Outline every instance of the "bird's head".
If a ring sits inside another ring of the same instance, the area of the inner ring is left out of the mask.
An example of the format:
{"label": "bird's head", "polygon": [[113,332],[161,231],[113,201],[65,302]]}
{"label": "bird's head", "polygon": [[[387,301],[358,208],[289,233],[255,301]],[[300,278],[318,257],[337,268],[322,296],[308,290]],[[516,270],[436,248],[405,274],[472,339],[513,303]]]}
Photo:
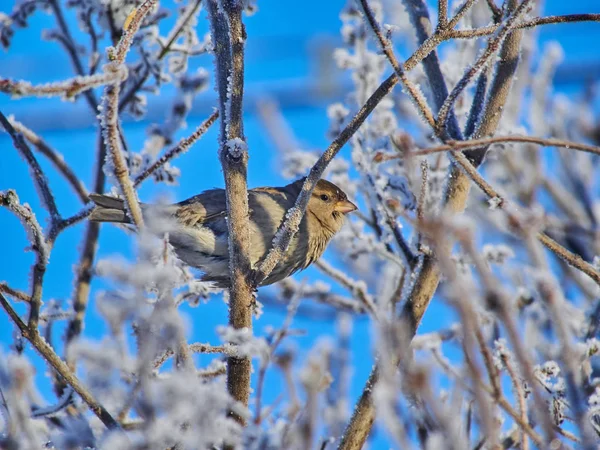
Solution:
{"label": "bird's head", "polygon": [[345,215],[357,209],[356,205],[347,199],[347,195],[338,187],[334,184],[325,180],[319,180],[308,203],[307,210],[325,229],[333,234],[337,233],[343,225],[345,219]]}

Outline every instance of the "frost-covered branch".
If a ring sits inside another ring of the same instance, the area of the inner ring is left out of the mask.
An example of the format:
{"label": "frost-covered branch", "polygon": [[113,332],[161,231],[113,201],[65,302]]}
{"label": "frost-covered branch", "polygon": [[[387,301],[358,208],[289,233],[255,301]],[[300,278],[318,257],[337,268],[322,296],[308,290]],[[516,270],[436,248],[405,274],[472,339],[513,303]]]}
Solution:
{"label": "frost-covered branch", "polygon": [[[209,344],[199,343],[193,343],[188,345],[190,353],[223,354],[230,356],[236,356],[237,354],[234,346],[231,345],[215,346]],[[153,367],[155,370],[158,369],[167,361],[173,356],[175,355],[175,351],[169,349],[160,356],[155,359],[153,363]]]}
{"label": "frost-covered branch", "polygon": [[5,130],[12,138],[14,146],[18,150],[29,166],[32,176],[34,182],[43,205],[50,215],[50,220],[53,222],[60,220],[60,215],[57,208],[54,197],[50,188],[46,177],[37,160],[21,134],[16,131],[8,119],[0,111],[0,122]]}
{"label": "frost-covered branch", "polygon": [[[579,142],[553,138],[544,138],[532,136],[509,135],[507,136],[496,136],[488,138],[476,139],[471,139],[463,141],[456,141],[450,140],[440,145],[416,150],[411,152],[411,156],[422,156],[451,151],[459,151],[470,150],[494,144],[515,143],[529,143],[545,147],[557,147],[585,152],[593,154],[600,155],[600,147]],[[402,156],[398,154],[386,154],[378,153],[373,160],[376,162],[382,162],[400,159]],[[499,149],[506,149],[506,146],[500,146]]]}
{"label": "frost-covered branch", "polygon": [[43,281],[49,257],[49,249],[41,228],[34,213],[29,206],[20,204],[19,199],[15,191],[11,190],[4,192],[0,192],[0,205],[8,209],[16,215],[22,223],[28,234],[32,248],[36,254],[36,260],[32,268],[32,284],[29,305],[29,318],[27,326],[33,331],[37,332],[37,328],[42,300]]}
{"label": "frost-covered branch", "polygon": [[201,123],[191,135],[180,140],[178,144],[169,150],[135,178],[134,187],[138,187],[143,181],[154,174],[158,170],[173,159],[188,151],[194,143],[198,141],[216,120],[219,116],[218,110],[215,110],[205,121]]}
{"label": "frost-covered branch", "polygon": [[[251,265],[249,257],[250,253],[249,214],[247,186],[247,174],[248,152],[243,129],[244,50],[246,36],[241,17],[243,4],[234,0],[212,0],[207,3],[214,45],[215,61],[220,108],[221,128],[219,143],[219,156],[224,174],[227,204],[229,241],[230,301],[229,324],[236,329],[252,329],[252,319],[253,287],[250,280]],[[227,380],[228,390],[235,399],[247,407],[249,401],[251,362],[248,358],[229,357],[228,362],[228,375]],[[242,424],[245,420],[238,415],[233,415]]]}
{"label": "frost-covered branch", "polygon": [[[515,25],[514,28],[519,29],[523,29],[534,28],[538,26],[552,24],[574,23],[585,22],[600,22],[600,14],[571,14],[569,15],[563,15],[542,17],[538,17],[526,20]],[[494,34],[497,31],[499,24],[473,29],[467,30],[469,29],[453,30],[450,32],[451,38],[462,39],[471,39],[476,37],[487,36]]]}
{"label": "frost-covered branch", "polygon": [[68,385],[72,387],[93,412],[108,429],[118,429],[119,425],[107,410],[97,401],[69,368],[65,362],[58,356],[39,333],[36,329],[32,329],[21,320],[2,293],[0,293],[0,303],[11,319],[19,329],[23,337],[28,340],[31,344],[42,356],[45,360],[63,379]]}
{"label": "frost-covered branch", "polygon": [[392,44],[383,34],[373,12],[368,3],[368,0],[360,0],[362,8],[370,27],[375,35],[383,52],[390,62],[397,76],[417,107],[420,113],[428,124],[435,129],[435,120],[424,96],[417,86],[410,81],[405,73],[403,68],[395,56]]}
{"label": "frost-covered branch", "polygon": [[18,133],[20,133],[42,154],[52,163],[70,185],[82,202],[84,204],[88,202],[88,192],[82,181],[64,159],[62,155],[53,148],[37,134],[20,122],[11,117],[7,118]]}
{"label": "frost-covered branch", "polygon": [[[494,206],[505,211],[511,221],[514,225],[517,232],[525,232],[518,224],[522,221],[512,212],[515,210],[508,201],[479,174],[473,165],[465,156],[457,151],[454,156],[473,182],[486,194],[490,200],[494,202]],[[535,235],[543,245],[551,251],[558,257],[570,265],[584,273],[600,285],[600,272],[590,264],[558,243],[545,233],[540,232]]]}
{"label": "frost-covered branch", "polygon": [[336,281],[356,297],[364,306],[366,310],[376,318],[377,316],[377,309],[372,297],[368,292],[365,284],[352,279],[342,272],[334,267],[323,259],[319,259],[315,264],[321,271]]}
{"label": "frost-covered branch", "polygon": [[[139,202],[129,175],[129,170],[124,157],[118,123],[120,83],[112,83],[106,87],[103,100],[101,119],[106,147],[110,156],[112,165],[112,171],[120,187],[133,223],[139,228],[143,227],[144,222]],[[122,73],[125,78],[127,77],[127,69],[124,62],[131,45],[134,36],[139,29],[145,17],[155,5],[157,0],[146,0],[138,9],[134,9],[127,18],[125,29],[116,49],[109,51],[108,57],[111,62],[106,66],[106,70]]]}
{"label": "frost-covered branch", "polygon": [[5,282],[0,282],[0,291],[6,294],[14,299],[19,300],[23,302],[30,302],[31,300],[30,296],[26,292],[16,289],[12,288]]}
{"label": "frost-covered branch", "polygon": [[64,100],[72,100],[78,95],[89,90],[109,84],[114,83],[120,83],[124,81],[126,77],[126,73],[113,71],[109,67],[105,67],[105,72],[87,76],[79,76],[66,80],[38,85],[34,85],[27,81],[21,80],[13,80],[0,78],[0,91],[9,94],[14,98],[30,96],[41,97],[59,97]]}

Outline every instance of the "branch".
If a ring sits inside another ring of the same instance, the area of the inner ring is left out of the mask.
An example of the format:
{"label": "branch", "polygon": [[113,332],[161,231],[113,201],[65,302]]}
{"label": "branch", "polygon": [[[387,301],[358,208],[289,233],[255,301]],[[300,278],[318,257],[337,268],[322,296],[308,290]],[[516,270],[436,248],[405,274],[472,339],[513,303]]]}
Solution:
{"label": "branch", "polygon": [[4,78],[0,78],[0,91],[9,94],[14,97],[34,96],[39,97],[60,97],[64,100],[71,100],[77,95],[95,88],[109,84],[124,81],[124,73],[111,71],[106,65],[104,73],[86,76],[77,76],[67,80],[50,83],[46,83],[39,85],[32,85],[30,82],[22,80],[12,80]]}
{"label": "branch", "polygon": [[285,253],[293,237],[297,232],[311,195],[317,183],[328,165],[346,143],[359,128],[377,105],[393,88],[399,80],[396,74],[391,74],[376,90],[321,156],[312,168],[306,178],[301,191],[293,207],[288,210],[286,218],[280,225],[275,235],[269,252],[256,271],[254,278],[254,285],[258,286],[271,272]]}
{"label": "branch", "polygon": [[[423,59],[423,66],[429,82],[429,86],[432,93],[436,111],[438,113],[448,95],[448,91],[436,51],[434,50]],[[431,23],[427,5],[423,0],[403,0],[406,6],[413,26],[415,29],[419,42],[426,43],[430,38]],[[451,21],[447,23],[447,18],[438,24],[435,35],[443,35],[447,30],[451,30],[460,20],[472,6],[476,0],[467,0],[452,19]],[[449,114],[449,120],[447,128],[447,134],[454,139],[462,139],[462,135],[457,119],[452,109]],[[436,131],[435,125],[432,130]]]}
{"label": "branch", "polygon": [[14,298],[14,299],[29,303],[31,300],[31,298],[26,292],[11,288],[6,282],[0,282],[0,291]]}
{"label": "branch", "polygon": [[[544,233],[539,232],[536,236],[541,243],[558,257],[571,266],[579,270],[587,275],[598,284],[600,285],[600,273],[590,264],[577,255],[568,250]],[[490,199],[499,199],[497,207],[505,211],[512,223],[519,223],[519,219],[512,213],[509,202],[498,193],[477,171],[473,165],[462,153],[457,152],[453,155],[472,180],[486,195]]]}
{"label": "branch", "polygon": [[88,202],[88,192],[83,183],[65,161],[61,154],[52,148],[39,136],[20,122],[11,117],[7,118],[17,132],[21,133],[37,150],[49,159],[54,166],[63,176],[84,204]]}
{"label": "branch", "polygon": [[31,173],[31,177],[34,182],[43,205],[50,215],[52,223],[61,219],[53,196],[49,186],[48,181],[41,167],[21,134],[17,132],[7,118],[0,111],[0,122],[5,130],[11,136],[14,145],[29,165]]}
{"label": "branch", "polygon": [[[77,47],[65,20],[58,0],[49,0],[49,4],[58,23],[59,28],[61,31],[64,38],[64,44],[74,66],[77,74],[81,77],[85,76],[85,71],[78,53],[76,49]],[[94,114],[97,113],[98,103],[93,92],[89,90],[84,92],[84,95],[90,107]]]}
{"label": "branch", "polygon": [[39,314],[42,302],[42,298],[43,280],[49,258],[49,249],[45,240],[42,229],[37,220],[31,208],[27,205],[21,205],[18,197],[15,191],[11,190],[4,192],[0,192],[0,206],[4,206],[12,212],[19,218],[26,230],[30,240],[32,249],[35,251],[36,259],[32,269],[33,275],[33,280],[31,289],[28,327],[32,332],[37,331],[37,327],[39,320]]}
{"label": "branch", "polygon": [[[113,172],[121,189],[129,213],[134,224],[139,228],[143,227],[144,222],[142,212],[129,174],[129,170],[123,153],[118,124],[120,83],[111,83],[106,87],[103,102],[103,114],[101,120],[105,143],[111,159]],[[126,21],[127,25],[121,38],[115,50],[109,52],[109,58],[112,62],[106,65],[106,69],[127,74],[127,67],[123,64],[129,51],[134,36],[140,27],[143,20],[157,0],[146,0],[138,9],[134,9]]]}
{"label": "branch", "polygon": [[[66,332],[66,346],[81,333],[83,321],[87,308],[90,290],[90,284],[92,276],[92,267],[97,249],[97,242],[99,235],[100,227],[98,222],[88,222],[85,235],[82,246],[81,256],[76,271],[76,275],[75,288],[72,296],[75,315],[69,323]],[[96,163],[93,190],[95,192],[104,192],[104,189],[106,177],[103,168],[107,153],[107,147],[102,136],[99,136],[97,149]],[[75,369],[75,360],[66,355],[69,367]]]}
{"label": "branch", "polygon": [[[235,356],[237,353],[235,347],[229,344],[221,346],[214,346],[209,344],[197,343],[193,343],[188,345],[189,352],[195,353],[216,354],[224,354],[230,356]],[[160,368],[168,359],[175,355],[175,350],[169,349],[160,356],[154,360],[153,364],[153,368],[156,370]]]}
{"label": "branch", "polygon": [[405,73],[403,68],[394,55],[392,43],[384,36],[376,19],[373,12],[369,6],[367,0],[359,0],[368,23],[379,42],[382,50],[390,62],[396,74],[412,99],[418,109],[420,114],[431,127],[435,129],[435,120],[432,113],[427,104],[427,102],[422,93],[408,78]]}
{"label": "branch", "polygon": [[203,123],[199,125],[193,133],[189,137],[181,139],[177,145],[168,151],[161,157],[158,159],[149,167],[136,177],[133,186],[137,187],[160,168],[173,159],[182,154],[188,151],[191,146],[203,136],[205,132],[209,129],[219,116],[219,111],[215,110]]}
{"label": "branch", "polygon": [[[571,15],[567,15],[540,17],[534,18],[515,25],[514,29],[527,29],[542,25],[584,22],[600,22],[600,14],[573,14]],[[498,29],[499,25],[493,25],[474,29],[457,30],[453,30],[450,32],[451,38],[466,39],[491,35]]]}
{"label": "branch", "polygon": [[[527,410],[527,405],[522,383],[517,374],[516,369],[513,365],[511,360],[508,355],[502,352],[501,357],[503,362],[508,372],[512,382],[516,397],[517,397],[521,419],[524,423],[528,423]],[[520,430],[521,438],[521,450],[529,450],[529,442],[525,430],[521,428]]]}
{"label": "branch", "polygon": [[375,318],[377,318],[377,308],[372,297],[368,292],[365,283],[351,279],[346,274],[330,265],[330,264],[322,258],[315,262],[316,267],[322,272],[337,282],[351,293],[356,298],[362,303],[366,311],[367,311]]}
{"label": "branch", "polygon": [[[253,287],[250,281],[251,265],[249,255],[250,244],[248,194],[247,187],[247,169],[248,153],[243,132],[242,109],[244,81],[244,58],[245,30],[241,19],[242,3],[234,0],[223,0],[220,5],[213,1],[207,2],[213,40],[220,106],[221,125],[219,157],[224,171],[228,219],[230,283],[230,299],[229,324],[235,328],[252,328]],[[249,399],[250,389],[251,362],[249,358],[228,357],[227,382],[228,390],[235,400],[247,407]],[[244,424],[244,419],[232,411],[232,415],[239,423]]]}
{"label": "branch", "polygon": [[[168,41],[166,45],[162,47],[160,51],[156,57],[158,61],[162,60],[170,51],[172,46],[188,23],[193,17],[200,5],[202,0],[196,0],[196,1],[189,14],[181,22],[177,22],[169,34]],[[134,98],[136,93],[140,90],[150,74],[150,70],[146,68],[144,72],[137,81],[122,97],[122,99],[119,105],[119,111],[121,112],[126,108],[130,101]]]}
{"label": "branch", "polygon": [[76,376],[39,334],[37,329],[33,330],[28,327],[19,317],[2,293],[0,293],[0,303],[6,311],[11,319],[19,329],[23,337],[29,341],[45,360],[64,380],[68,385],[72,387],[93,412],[108,429],[118,429],[119,425],[111,415],[92,395]]}

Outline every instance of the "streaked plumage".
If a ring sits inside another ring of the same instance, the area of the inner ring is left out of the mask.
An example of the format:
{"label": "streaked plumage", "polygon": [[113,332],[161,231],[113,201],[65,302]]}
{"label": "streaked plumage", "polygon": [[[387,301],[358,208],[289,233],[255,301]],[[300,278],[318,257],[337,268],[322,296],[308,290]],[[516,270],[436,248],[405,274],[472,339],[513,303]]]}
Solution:
{"label": "streaked plumage", "polygon": [[[170,241],[180,259],[189,265],[200,269],[205,273],[201,279],[214,282],[223,288],[229,285],[229,262],[225,191],[221,189],[212,189],[173,205],[142,205],[146,226],[154,233],[161,236],[168,232]],[[322,255],[331,239],[342,227],[347,213],[357,208],[335,184],[320,179],[309,202],[298,232],[290,244],[288,251],[262,285],[267,285],[279,281],[308,266]],[[267,254],[274,236],[288,209],[293,206],[302,187],[304,178],[283,187],[264,187],[249,190],[250,226],[250,261],[255,267]],[[90,217],[90,221],[130,223],[122,200],[102,195],[93,194],[89,197],[97,204]]]}

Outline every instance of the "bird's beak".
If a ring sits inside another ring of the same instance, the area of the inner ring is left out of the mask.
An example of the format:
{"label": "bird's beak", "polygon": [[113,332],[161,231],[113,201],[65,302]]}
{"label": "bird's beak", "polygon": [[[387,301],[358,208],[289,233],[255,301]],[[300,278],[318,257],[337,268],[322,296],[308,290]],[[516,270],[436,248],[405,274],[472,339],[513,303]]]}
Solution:
{"label": "bird's beak", "polygon": [[356,205],[348,200],[343,200],[337,202],[334,207],[334,210],[341,213],[346,214],[354,211],[358,209]]}

